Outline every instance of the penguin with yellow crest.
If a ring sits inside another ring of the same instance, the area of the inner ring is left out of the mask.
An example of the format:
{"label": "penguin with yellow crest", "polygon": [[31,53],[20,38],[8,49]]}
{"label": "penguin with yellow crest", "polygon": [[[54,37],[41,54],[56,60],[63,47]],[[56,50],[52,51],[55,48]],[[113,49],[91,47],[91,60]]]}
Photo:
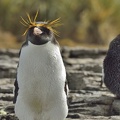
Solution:
{"label": "penguin with yellow crest", "polygon": [[59,20],[59,19],[49,22],[36,22],[36,17],[37,19],[38,12],[37,12],[32,22],[29,14],[27,14],[28,19],[26,21],[25,19],[21,17],[22,21],[20,22],[27,28],[23,35],[26,35],[26,40],[23,44],[20,51],[19,64],[18,63],[17,74],[16,79],[14,84],[15,86],[14,94],[15,112],[16,116],[21,120],[65,120],[66,117],[68,113],[67,98],[67,91],[66,76],[66,72],[63,61],[61,55],[59,45],[55,37],[55,35],[59,33],[53,28],[60,25]]}

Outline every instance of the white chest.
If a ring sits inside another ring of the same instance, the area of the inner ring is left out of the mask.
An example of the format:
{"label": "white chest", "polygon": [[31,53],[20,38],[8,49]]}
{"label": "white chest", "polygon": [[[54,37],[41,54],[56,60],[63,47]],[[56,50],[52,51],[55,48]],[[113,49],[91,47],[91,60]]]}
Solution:
{"label": "white chest", "polygon": [[41,97],[43,98],[49,94],[57,93],[59,95],[60,92],[64,90],[64,86],[66,78],[66,74],[65,70],[61,56],[58,45],[56,46],[50,42],[43,46],[37,46],[30,44],[22,49],[19,64],[18,71],[18,75],[17,75],[19,87],[21,88],[21,93],[26,95],[26,93],[29,94],[29,97],[34,95],[34,97],[36,92],[36,97],[39,93],[41,99]]}

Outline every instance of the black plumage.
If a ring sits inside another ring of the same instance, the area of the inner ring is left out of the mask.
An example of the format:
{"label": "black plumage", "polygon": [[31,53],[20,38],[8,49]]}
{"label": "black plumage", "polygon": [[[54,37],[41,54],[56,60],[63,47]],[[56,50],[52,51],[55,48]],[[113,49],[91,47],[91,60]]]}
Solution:
{"label": "black plumage", "polygon": [[17,78],[16,79],[14,83],[15,88],[14,92],[14,96],[13,103],[16,103],[17,98],[18,94],[18,90],[19,90]]}
{"label": "black plumage", "polygon": [[118,97],[120,97],[120,35],[119,35],[114,39],[112,40],[114,41],[111,41],[108,51],[103,63],[103,67],[104,71],[103,69],[104,75],[104,82],[107,88],[114,94]]}
{"label": "black plumage", "polygon": [[[14,84],[14,89],[13,93],[14,93],[13,103],[15,104],[17,99],[18,93],[19,88],[17,79],[17,75],[16,73],[16,78]],[[22,48],[28,45],[28,41],[26,40],[22,45],[20,50],[19,52],[19,56],[20,58],[21,50]],[[19,63],[18,62],[17,69],[19,67]]]}

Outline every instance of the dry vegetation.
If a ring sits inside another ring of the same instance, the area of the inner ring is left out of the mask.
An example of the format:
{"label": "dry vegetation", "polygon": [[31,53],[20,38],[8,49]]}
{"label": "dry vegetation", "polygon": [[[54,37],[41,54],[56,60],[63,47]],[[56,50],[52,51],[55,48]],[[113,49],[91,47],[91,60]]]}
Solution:
{"label": "dry vegetation", "polygon": [[20,43],[18,43],[16,37],[9,32],[4,32],[0,31],[0,48],[14,48],[15,49],[20,47]]}
{"label": "dry vegetation", "polygon": [[64,24],[58,29],[60,32],[60,38],[58,38],[61,45],[74,46],[83,45],[87,44],[87,46],[97,46],[102,45],[100,46],[106,45],[118,34],[120,33],[120,21],[119,23],[120,15],[120,10],[119,12],[120,4],[120,0],[75,0],[74,2],[71,0],[59,0],[61,1],[53,0],[36,0],[36,2],[29,0],[24,1],[24,0],[19,1],[13,0],[0,0],[0,16],[2,16],[0,19],[0,47],[12,48],[16,48],[20,47],[20,45],[24,38],[22,37],[21,36],[25,29],[19,22],[20,20],[20,16],[26,17],[26,13],[24,12],[28,12],[31,16],[34,16],[37,10],[39,10],[39,15],[37,19],[37,20],[41,21],[48,20],[53,20],[59,17],[61,17],[61,22]]}

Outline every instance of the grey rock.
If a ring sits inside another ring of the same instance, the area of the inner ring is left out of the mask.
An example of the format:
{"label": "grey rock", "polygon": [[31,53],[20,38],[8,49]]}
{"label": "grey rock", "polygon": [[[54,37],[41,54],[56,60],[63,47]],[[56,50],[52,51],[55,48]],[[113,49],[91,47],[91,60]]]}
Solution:
{"label": "grey rock", "polygon": [[83,48],[85,49],[77,48],[75,48],[70,51],[70,56],[68,57],[73,58],[84,58],[82,57],[87,58],[96,58],[101,56],[102,55],[106,55],[106,50],[100,49],[102,50],[96,49],[91,49],[85,48],[87,49]]}
{"label": "grey rock", "polygon": [[[113,94],[103,85],[102,89],[100,86],[100,82],[102,77],[102,67],[103,59],[106,53],[106,50],[94,49],[79,48],[75,48],[63,47],[61,50],[65,65],[67,72],[67,77],[70,91],[68,99],[69,99],[69,111],[68,118],[65,119],[68,120],[119,120],[120,111],[119,100],[115,98]],[[15,117],[14,112],[14,106],[12,102],[13,98],[13,93],[12,93],[14,85],[14,81],[16,74],[16,70],[18,62],[18,54],[19,50],[11,50],[4,49],[0,50],[0,111],[3,110],[8,114],[4,115],[0,115],[0,120],[19,120]]]}
{"label": "grey rock", "polygon": [[83,77],[84,77],[84,74],[81,73],[77,71],[75,72],[76,71],[72,71],[68,73],[67,76],[68,83],[70,91],[71,90],[78,90],[82,89],[86,87]]}
{"label": "grey rock", "polygon": [[78,113],[72,113],[74,114],[70,113],[69,113],[67,117],[70,118],[76,119],[81,118],[81,115]]}
{"label": "grey rock", "polygon": [[111,105],[113,103],[114,99],[114,97],[108,96],[102,96],[98,97],[92,97],[84,100],[85,103],[91,104],[95,104],[102,105],[100,104],[107,105]]}
{"label": "grey rock", "polygon": [[110,119],[113,120],[120,120],[120,116],[111,116]]}
{"label": "grey rock", "polygon": [[8,115],[10,114],[6,115],[0,115],[0,120],[18,120],[18,118],[13,115]]}
{"label": "grey rock", "polygon": [[4,79],[0,79],[0,93],[6,94],[5,93],[11,94],[9,93],[13,94],[13,88],[14,84],[13,86],[14,80],[13,79],[3,78]]}
{"label": "grey rock", "polygon": [[71,104],[69,106],[69,112],[72,113],[79,113],[85,115],[101,116],[103,116],[110,115],[111,109],[111,105],[114,99],[113,97],[105,96],[92,97],[92,95],[90,98],[90,95],[77,95],[72,97],[74,98],[71,100]]}
{"label": "grey rock", "polygon": [[120,115],[120,99],[115,99],[113,103],[112,104],[112,108],[114,112],[114,114],[119,115]]}
{"label": "grey rock", "polygon": [[11,94],[0,94],[0,100],[7,101],[13,101],[13,95]]}
{"label": "grey rock", "polygon": [[5,107],[4,110],[8,113],[14,113],[14,105],[12,105]]}
{"label": "grey rock", "polygon": [[[67,78],[70,90],[79,90],[84,89],[92,84],[89,82],[92,82],[93,83],[95,79],[100,82],[95,83],[100,85],[100,83],[101,78],[102,74],[101,73],[97,73],[84,71],[69,70],[67,72]],[[100,80],[97,79],[99,79],[100,77]],[[87,84],[90,83],[89,85]]]}
{"label": "grey rock", "polygon": [[[11,59],[9,56],[8,58],[2,59],[0,59],[0,78],[15,78],[17,65],[16,59]],[[4,58],[4,57],[3,56],[3,58]]]}
{"label": "grey rock", "polygon": [[15,49],[0,49],[0,55],[6,55],[12,57],[18,57],[19,50]]}

